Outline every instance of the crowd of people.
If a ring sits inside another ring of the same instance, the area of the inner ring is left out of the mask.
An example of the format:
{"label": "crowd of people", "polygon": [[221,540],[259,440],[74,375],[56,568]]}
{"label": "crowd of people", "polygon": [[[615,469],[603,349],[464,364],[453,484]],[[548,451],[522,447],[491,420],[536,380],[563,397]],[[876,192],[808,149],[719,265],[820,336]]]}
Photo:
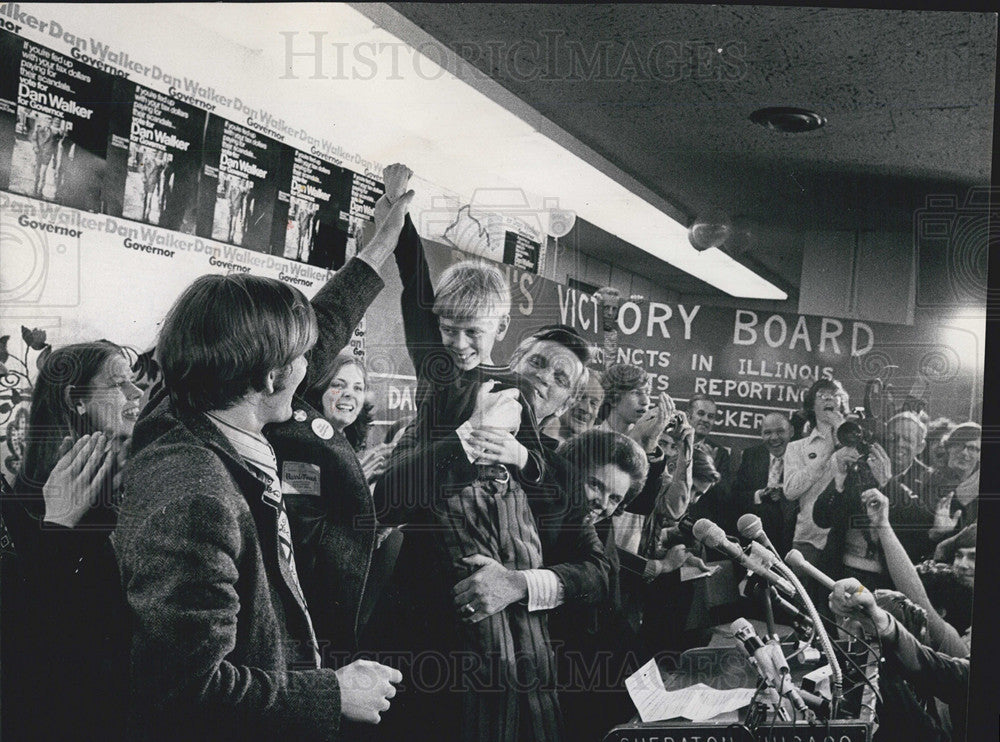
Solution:
{"label": "crowd of people", "polygon": [[[145,392],[137,387],[123,348],[105,340],[67,345],[48,356],[35,384],[23,470],[3,495],[3,517],[16,551],[16,590],[4,576],[4,733],[11,739],[365,739],[530,740],[597,739],[633,714],[622,681],[649,656],[703,645],[712,616],[697,595],[713,556],[692,536],[691,522],[706,517],[734,535],[740,515],[754,512],[781,553],[793,548],[840,583],[817,602],[835,614],[865,618],[883,638],[912,706],[884,694],[882,718],[959,739],[968,663],[981,429],[904,410],[883,423],[881,436],[844,445],[836,435],[848,417],[848,397],[836,379],[817,380],[803,398],[804,431],[781,412],[763,417],[760,443],[737,454],[713,433],[718,411],[711,397],[694,397],[683,411],[665,393],[653,398],[647,372],[627,363],[598,366],[592,346],[569,326],[542,326],[523,336],[509,359],[496,356],[495,343],[510,326],[510,289],[501,271],[481,261],[456,262],[432,284],[420,237],[408,216],[410,170],[394,164],[384,172],[385,194],[375,206],[375,233],[310,301],[284,282],[247,275],[203,275],[183,292],[162,322],[155,352],[162,376]],[[402,281],[401,317],[418,383],[416,417],[370,446],[365,365],[343,349],[377,293],[391,253]],[[923,632],[906,633],[912,616],[924,617]]]}

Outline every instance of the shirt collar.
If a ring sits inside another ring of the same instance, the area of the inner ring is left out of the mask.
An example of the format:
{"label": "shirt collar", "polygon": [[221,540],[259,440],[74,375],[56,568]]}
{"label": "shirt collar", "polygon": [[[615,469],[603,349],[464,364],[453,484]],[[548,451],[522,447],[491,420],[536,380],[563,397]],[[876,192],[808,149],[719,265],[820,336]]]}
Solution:
{"label": "shirt collar", "polygon": [[817,426],[810,434],[807,440],[810,443],[814,443],[817,439],[830,440]]}

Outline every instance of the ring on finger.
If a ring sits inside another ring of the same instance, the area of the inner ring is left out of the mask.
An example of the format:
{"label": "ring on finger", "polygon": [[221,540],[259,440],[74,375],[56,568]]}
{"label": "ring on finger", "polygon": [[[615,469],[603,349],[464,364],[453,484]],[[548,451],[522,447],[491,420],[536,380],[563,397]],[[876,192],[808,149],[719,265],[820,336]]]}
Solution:
{"label": "ring on finger", "polygon": [[471,616],[475,614],[476,610],[474,606],[470,603],[466,604],[460,609],[463,614],[467,616]]}

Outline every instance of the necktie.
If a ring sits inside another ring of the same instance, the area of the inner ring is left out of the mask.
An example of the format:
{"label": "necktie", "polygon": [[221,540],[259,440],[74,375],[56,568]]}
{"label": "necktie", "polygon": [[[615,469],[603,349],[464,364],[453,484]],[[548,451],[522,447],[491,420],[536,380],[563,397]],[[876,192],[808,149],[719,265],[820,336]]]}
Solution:
{"label": "necktie", "polygon": [[781,485],[783,480],[783,458],[771,456],[768,480],[768,487],[776,487]]}
{"label": "necktie", "polygon": [[[318,645],[306,602],[301,587],[297,573],[291,536],[291,531],[285,503],[282,496],[280,481],[277,476],[275,459],[274,469],[262,472],[271,479],[271,486],[263,493],[263,498],[278,509],[277,526],[277,533],[279,552],[279,562],[285,566],[287,573],[287,582],[304,609],[310,635],[316,668],[321,667],[321,659],[318,649]],[[270,455],[274,456],[273,449]]]}
{"label": "necktie", "polygon": [[214,415],[208,415],[217,425],[247,464],[260,473],[266,484],[262,499],[277,510],[278,561],[286,583],[304,609],[316,667],[320,667],[321,659],[315,634],[304,595],[298,578],[291,535],[291,531],[285,503],[282,496],[280,479],[278,475],[276,456],[270,444],[264,439],[249,432],[230,425]]}

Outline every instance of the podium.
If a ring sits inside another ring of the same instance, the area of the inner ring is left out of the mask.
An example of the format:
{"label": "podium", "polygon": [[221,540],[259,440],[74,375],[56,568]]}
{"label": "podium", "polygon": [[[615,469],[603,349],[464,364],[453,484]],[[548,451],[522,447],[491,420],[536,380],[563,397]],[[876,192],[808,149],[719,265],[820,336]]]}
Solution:
{"label": "podium", "polygon": [[[701,722],[678,719],[644,723],[636,717],[628,723],[616,726],[603,737],[605,742],[870,742],[877,725],[875,714],[875,690],[878,686],[878,658],[866,650],[862,652],[849,649],[845,643],[836,642],[841,648],[850,651],[855,661],[868,679],[868,684],[862,680],[859,671],[842,661],[845,689],[854,689],[844,695],[837,718],[809,723],[802,719],[795,722],[776,720],[770,713],[752,729],[746,725],[752,710],[748,707]],[[702,683],[717,689],[754,688],[758,685],[756,671],[736,646],[699,648],[686,651],[673,662],[668,658],[657,659],[666,690],[671,691]],[[789,667],[796,683],[813,668],[793,665]]]}

